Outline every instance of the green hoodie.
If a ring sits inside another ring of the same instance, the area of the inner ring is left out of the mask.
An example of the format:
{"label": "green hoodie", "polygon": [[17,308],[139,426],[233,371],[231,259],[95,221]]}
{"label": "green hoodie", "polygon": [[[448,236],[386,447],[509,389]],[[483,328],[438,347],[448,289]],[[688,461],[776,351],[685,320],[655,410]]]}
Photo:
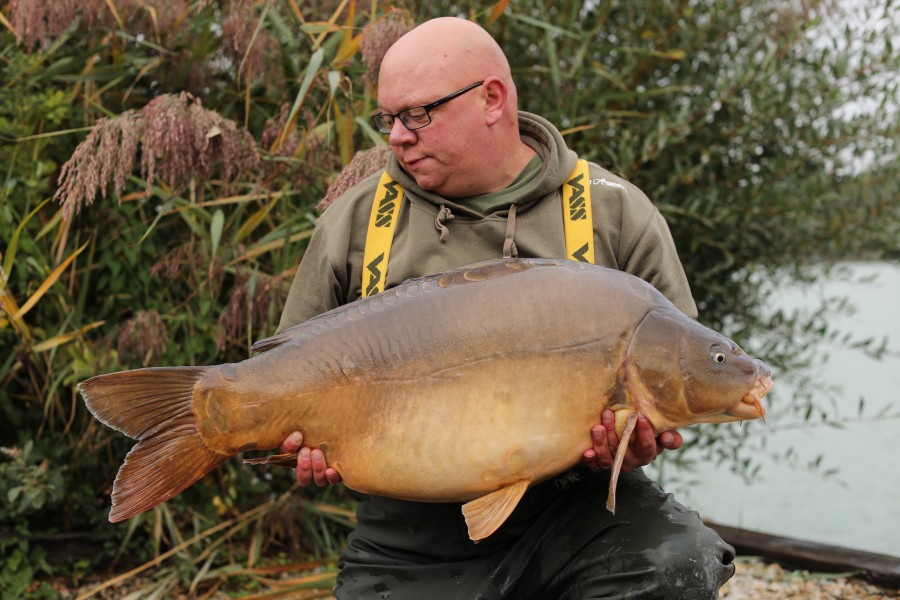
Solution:
{"label": "green hoodie", "polygon": [[[522,140],[536,151],[538,156],[506,190],[472,199],[446,199],[421,189],[392,156],[385,169],[406,191],[396,226],[385,288],[390,288],[406,280],[502,255],[510,218],[510,204],[515,204],[513,231],[519,257],[566,257],[561,193],[560,188],[578,161],[554,126],[537,115],[519,113]],[[459,504],[424,504],[367,496],[359,506],[357,527],[342,558],[350,562],[387,560],[375,548],[385,549],[386,556],[417,556],[421,553],[447,561],[502,552],[544,513],[557,494],[552,483],[531,489],[500,531],[476,546],[469,541]],[[595,259],[598,264],[627,271],[650,282],[686,313],[696,317],[696,308],[664,218],[637,187],[591,163],[591,194],[595,241]],[[279,331],[360,297],[366,231],[381,170],[350,189],[322,214],[292,285],[279,326]],[[514,311],[516,299],[505,299]]]}
{"label": "green hoodie", "polygon": [[[557,258],[566,256],[561,193],[561,186],[574,167],[578,156],[568,148],[556,127],[537,115],[520,112],[521,140],[536,151],[539,165],[534,160],[507,190],[472,198],[449,199],[421,189],[392,156],[385,169],[402,186],[406,194],[397,220],[385,289],[412,278],[502,256],[510,224],[519,257]],[[590,164],[591,189],[596,264],[629,272],[651,283],[687,314],[696,318],[696,308],[668,228],[660,213],[637,187],[594,164]],[[350,189],[321,215],[292,285],[279,326],[279,331],[360,297],[361,293],[366,231],[381,170]],[[517,205],[511,220],[510,205]]]}

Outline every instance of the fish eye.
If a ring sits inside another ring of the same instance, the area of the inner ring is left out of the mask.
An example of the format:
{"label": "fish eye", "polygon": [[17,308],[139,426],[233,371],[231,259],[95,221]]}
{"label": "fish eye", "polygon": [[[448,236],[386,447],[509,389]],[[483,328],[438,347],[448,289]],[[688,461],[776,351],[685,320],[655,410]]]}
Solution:
{"label": "fish eye", "polygon": [[711,359],[717,364],[723,364],[727,361],[727,357],[724,351],[717,347],[714,347],[711,351]]}

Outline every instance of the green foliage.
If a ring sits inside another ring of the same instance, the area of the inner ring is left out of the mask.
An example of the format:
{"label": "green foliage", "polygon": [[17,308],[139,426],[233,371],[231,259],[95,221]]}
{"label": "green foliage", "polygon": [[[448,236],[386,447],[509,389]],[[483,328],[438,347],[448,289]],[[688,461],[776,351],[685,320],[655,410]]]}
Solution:
{"label": "green foliage", "polygon": [[[47,572],[31,531],[92,532],[98,561],[114,556],[145,561],[171,547],[178,565],[160,580],[161,593],[180,581],[195,589],[229,577],[229,561],[256,562],[263,551],[332,556],[349,527],[343,492],[296,492],[270,504],[266,496],[290,490],[289,474],[254,471],[232,462],[167,504],[123,525],[105,523],[110,485],[130,442],[90,419],[75,391],[74,384],[95,374],[147,365],[206,364],[246,359],[251,342],[271,333],[326,188],[355,152],[383,142],[366,120],[376,104],[369,69],[408,17],[384,3],[267,1],[159,2],[155,14],[132,1],[6,4],[0,49],[0,446],[22,449],[19,458],[0,461],[0,528],[25,527],[0,550],[7,564],[28,559],[30,579]],[[705,323],[724,330],[786,371],[809,360],[803,349],[830,332],[813,321],[766,313],[766,299],[784,274],[809,278],[807,265],[838,257],[884,258],[895,252],[899,221],[896,98],[897,50],[883,42],[897,33],[887,5],[865,5],[874,17],[887,17],[885,29],[872,36],[835,12],[829,3],[640,1],[589,2],[524,0],[517,2],[422,2],[411,9],[415,21],[446,14],[466,15],[485,25],[507,51],[518,83],[520,106],[559,124],[571,148],[635,182],[654,201],[670,223]],[[732,441],[748,429],[704,429],[689,445],[743,465]],[[63,169],[91,135],[97,144],[71,164],[83,194],[59,192]],[[23,589],[6,569],[0,575],[0,592]],[[44,14],[12,14],[12,6],[30,6]],[[383,26],[366,44],[363,30]],[[811,398],[795,407],[801,414],[813,405]],[[154,151],[155,171],[143,162]]]}
{"label": "green foliage", "polygon": [[0,541],[0,596],[7,598],[56,598],[56,593],[45,583],[34,584],[35,580],[52,573],[52,569],[46,560],[43,548],[28,541],[28,528],[23,524],[29,516],[58,507],[64,491],[64,467],[51,467],[49,460],[40,457],[29,439],[21,449],[0,447]]}
{"label": "green foliage", "polygon": [[48,459],[40,460],[36,455],[32,441],[28,440],[21,449],[0,447],[0,453],[3,457],[0,467],[0,521],[11,521],[37,512],[44,508],[50,508],[57,504],[63,493],[63,479],[64,466],[51,468]]}
{"label": "green foliage", "polygon": [[50,585],[45,582],[36,582],[40,577],[52,574],[52,569],[45,559],[45,553],[41,547],[32,545],[18,532],[14,535],[0,537],[0,557],[2,557],[2,567],[0,567],[0,596],[7,598],[18,598],[31,600],[44,599],[54,599],[58,597]]}

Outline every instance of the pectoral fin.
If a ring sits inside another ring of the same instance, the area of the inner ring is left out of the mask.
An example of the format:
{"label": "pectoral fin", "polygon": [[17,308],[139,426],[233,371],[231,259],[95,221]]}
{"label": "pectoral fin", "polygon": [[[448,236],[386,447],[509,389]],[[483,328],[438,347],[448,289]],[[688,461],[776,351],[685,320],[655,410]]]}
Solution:
{"label": "pectoral fin", "polygon": [[254,458],[243,459],[243,464],[258,465],[270,465],[291,468],[296,468],[297,464],[298,453],[286,453]]}
{"label": "pectoral fin", "polygon": [[487,495],[471,501],[463,505],[462,509],[468,528],[469,538],[476,542],[489,536],[501,526],[513,511],[521,499],[530,484],[529,480],[521,480]]}
{"label": "pectoral fin", "polygon": [[638,415],[637,412],[630,411],[625,419],[625,425],[619,440],[619,443],[613,465],[610,482],[607,504],[607,508],[611,513],[615,514],[615,501],[617,481],[620,474],[625,455],[627,451],[630,439],[636,425]]}

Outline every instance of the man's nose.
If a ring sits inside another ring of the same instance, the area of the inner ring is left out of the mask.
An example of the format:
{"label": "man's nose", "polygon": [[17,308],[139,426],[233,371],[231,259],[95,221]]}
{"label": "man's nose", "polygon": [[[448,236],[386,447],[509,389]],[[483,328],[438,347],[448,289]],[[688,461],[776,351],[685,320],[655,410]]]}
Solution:
{"label": "man's nose", "polygon": [[417,137],[415,132],[410,130],[403,124],[399,118],[395,118],[389,135],[389,144],[392,146],[397,146],[405,144],[410,144],[415,142]]}

